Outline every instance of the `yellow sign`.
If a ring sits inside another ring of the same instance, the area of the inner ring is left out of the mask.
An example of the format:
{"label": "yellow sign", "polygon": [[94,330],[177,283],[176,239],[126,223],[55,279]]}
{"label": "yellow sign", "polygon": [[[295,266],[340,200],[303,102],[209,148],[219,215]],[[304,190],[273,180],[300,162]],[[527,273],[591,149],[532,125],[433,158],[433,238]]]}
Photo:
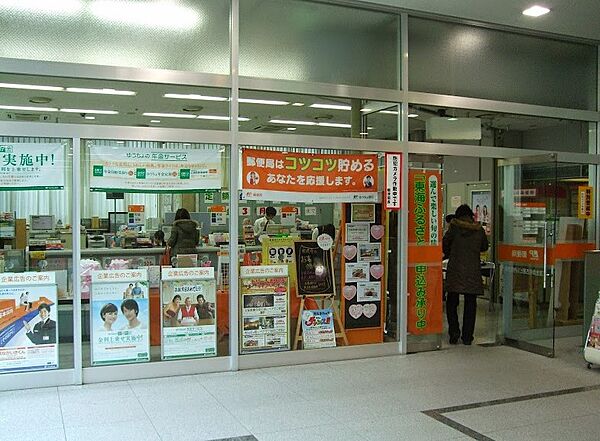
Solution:
{"label": "yellow sign", "polygon": [[589,186],[578,186],[578,209],[577,214],[580,219],[593,219],[593,187]]}

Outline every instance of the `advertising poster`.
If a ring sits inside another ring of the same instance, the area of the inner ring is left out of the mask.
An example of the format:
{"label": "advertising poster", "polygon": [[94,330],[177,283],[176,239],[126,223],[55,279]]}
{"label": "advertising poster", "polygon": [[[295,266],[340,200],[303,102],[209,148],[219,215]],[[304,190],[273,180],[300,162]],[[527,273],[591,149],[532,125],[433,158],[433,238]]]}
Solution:
{"label": "advertising poster", "polygon": [[136,148],[109,149],[104,146],[92,145],[90,149],[90,167],[89,171],[91,191],[130,192],[180,192],[204,190],[220,190],[222,185],[222,173],[221,154],[218,148],[198,150],[159,150]]}
{"label": "advertising poster", "polygon": [[15,143],[13,144],[0,144],[0,191],[8,191],[16,189],[21,190],[38,190],[63,189],[65,184],[65,147],[61,144],[39,143]]}
{"label": "advertising poster", "polygon": [[492,196],[490,190],[475,190],[471,192],[471,206],[474,213],[474,220],[481,223],[487,235],[491,235],[492,215]]}
{"label": "advertising poster", "polygon": [[345,226],[346,229],[345,240],[346,243],[362,242],[369,242],[370,238],[370,224],[365,222],[359,223],[347,223]]}
{"label": "advertising poster", "polygon": [[199,268],[164,268],[162,272],[161,290],[162,308],[162,359],[175,359],[191,357],[200,357],[217,356],[216,301],[216,284],[214,267],[201,267]]}
{"label": "advertising poster", "polygon": [[304,310],[302,313],[302,340],[304,349],[316,349],[334,347],[336,346],[336,339],[334,325],[333,311],[330,309],[322,310]]}
{"label": "advertising poster", "polygon": [[351,204],[351,222],[360,222],[375,223],[375,204]]}
{"label": "advertising poster", "polygon": [[262,263],[265,265],[279,265],[284,264],[288,265],[288,272],[290,279],[290,284],[295,286],[296,280],[295,258],[294,237],[267,237],[262,242]]}
{"label": "advertising poster", "polygon": [[242,323],[240,332],[241,336],[241,353],[247,353],[260,351],[283,350],[289,350],[290,346],[289,339],[289,312],[288,308],[289,290],[288,267],[284,265],[273,265],[271,266],[242,266],[240,270],[241,292],[241,299],[240,303]]}
{"label": "advertising poster", "polygon": [[27,272],[25,273],[6,273],[0,274],[0,373],[55,369],[58,367],[57,302],[57,290],[54,272]]}
{"label": "advertising poster", "polygon": [[341,155],[288,153],[244,148],[242,160],[242,193],[245,200],[265,200],[295,202],[378,202],[378,155]]}
{"label": "advertising poster", "polygon": [[99,365],[144,362],[150,360],[149,343],[149,286],[147,270],[142,268],[135,270],[109,270],[93,271],[90,301],[91,351],[92,365]]}
{"label": "advertising poster", "polygon": [[408,233],[409,241],[408,284],[408,330],[411,334],[420,335],[441,333],[443,328],[442,313],[442,259],[441,220],[440,209],[442,205],[441,194],[441,170],[411,169],[409,173],[409,208]]}
{"label": "advertising poster", "polygon": [[358,243],[358,262],[381,262],[381,243],[368,243]]}

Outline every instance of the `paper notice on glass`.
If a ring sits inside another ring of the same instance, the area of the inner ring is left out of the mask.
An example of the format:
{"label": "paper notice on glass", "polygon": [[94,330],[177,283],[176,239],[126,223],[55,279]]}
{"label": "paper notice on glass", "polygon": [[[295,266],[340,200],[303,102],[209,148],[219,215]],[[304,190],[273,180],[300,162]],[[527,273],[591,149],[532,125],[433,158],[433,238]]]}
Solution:
{"label": "paper notice on glass", "polygon": [[336,339],[334,326],[333,313],[331,309],[325,309],[323,310],[304,310],[302,314],[303,346],[304,349],[316,349],[336,346]]}

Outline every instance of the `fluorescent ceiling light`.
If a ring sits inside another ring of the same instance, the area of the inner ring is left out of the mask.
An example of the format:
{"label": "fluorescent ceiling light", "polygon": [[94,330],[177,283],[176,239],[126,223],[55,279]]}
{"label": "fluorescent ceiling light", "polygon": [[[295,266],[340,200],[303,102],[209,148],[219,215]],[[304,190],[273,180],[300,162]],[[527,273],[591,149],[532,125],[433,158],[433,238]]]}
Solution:
{"label": "fluorescent ceiling light", "polygon": [[315,108],[325,109],[338,110],[352,110],[351,106],[347,105],[337,105],[331,104],[315,103],[311,105],[308,107]]}
{"label": "fluorescent ceiling light", "polygon": [[363,135],[364,136],[368,135],[368,132],[360,132],[359,135]]}
{"label": "fluorescent ceiling light", "polygon": [[78,13],[83,8],[83,4],[81,0],[0,0],[0,9],[10,9],[18,11],[33,13],[55,15],[72,15]]}
{"label": "fluorescent ceiling light", "polygon": [[360,110],[362,111],[360,112],[370,112],[373,110],[368,108],[364,108]]}
{"label": "fluorescent ceiling light", "polygon": [[286,105],[290,104],[289,102],[285,101],[273,100],[251,99],[244,98],[240,98],[238,101],[241,103],[257,104],[274,105]]}
{"label": "fluorescent ceiling light", "polygon": [[546,14],[550,12],[550,9],[539,5],[534,5],[529,8],[524,10],[522,13],[524,15],[534,17],[538,17]]}
{"label": "fluorescent ceiling light", "polygon": [[299,106],[304,106],[304,103],[299,102],[296,102],[292,103],[292,106],[301,107]]}
{"label": "fluorescent ceiling light", "polygon": [[62,108],[61,107],[60,112],[71,113],[99,114],[108,115],[116,115],[120,113],[118,111],[108,110],[84,109],[76,109],[66,108]]}
{"label": "fluorescent ceiling light", "polygon": [[90,4],[90,9],[93,15],[103,20],[125,25],[134,25],[155,28],[159,28],[175,30],[189,30],[197,26],[200,20],[200,17],[196,10],[188,7],[181,6],[169,1],[158,1],[154,2],[142,1],[100,0],[96,0]]}
{"label": "fluorescent ceiling light", "polygon": [[171,93],[167,93],[162,96],[165,98],[188,99],[193,100],[216,101],[228,101],[228,98],[224,97],[212,96],[208,96],[196,94],[185,94]]}
{"label": "fluorescent ceiling light", "polygon": [[[221,116],[203,115],[199,115],[198,114],[197,119],[210,120],[230,121],[230,116]],[[250,119],[251,118],[242,117],[238,117],[238,121],[249,121]]]}
{"label": "fluorescent ceiling light", "polygon": [[116,141],[117,144],[125,144],[125,141]]}
{"label": "fluorescent ceiling light", "polygon": [[66,87],[66,92],[83,93],[93,94],[114,95],[129,96],[133,96],[137,94],[135,91],[119,90],[108,88],[97,89],[93,88]]}
{"label": "fluorescent ceiling light", "polygon": [[191,119],[195,119],[197,115],[190,114],[168,113],[147,112],[142,114],[144,115],[142,116],[157,117],[176,118]]}
{"label": "fluorescent ceiling light", "polygon": [[290,131],[295,131],[298,129],[295,127],[288,127],[287,130]]}
{"label": "fluorescent ceiling light", "polygon": [[13,89],[31,90],[52,91],[63,91],[64,89],[63,87],[57,86],[33,85],[25,84],[3,83],[0,83],[0,88]]}
{"label": "fluorescent ceiling light", "polygon": [[416,118],[420,115],[413,113],[409,113],[408,116],[408,118]]}
{"label": "fluorescent ceiling light", "polygon": [[87,116],[87,114],[84,118],[87,120],[94,120],[97,119],[93,116]]}
{"label": "fluorescent ceiling light", "polygon": [[388,114],[397,115],[400,113],[397,111],[385,110],[381,110],[383,111],[380,111],[380,113],[384,114]]}
{"label": "fluorescent ceiling light", "polygon": [[316,122],[308,121],[290,120],[286,120],[272,119],[268,121],[275,124],[295,125],[316,126],[317,124]]}
{"label": "fluorescent ceiling light", "polygon": [[151,120],[150,123],[159,123],[162,121],[158,120]]}
{"label": "fluorescent ceiling light", "polygon": [[455,117],[450,117],[446,119],[449,121],[456,121],[459,119]]}
{"label": "fluorescent ceiling light", "polygon": [[55,112],[59,110],[57,108],[47,107],[42,107],[22,106],[0,105],[0,109],[7,110],[18,110],[29,111],[50,112]]}
{"label": "fluorescent ceiling light", "polygon": [[351,124],[337,123],[330,123],[324,122],[320,122],[316,124],[319,126],[327,127],[344,128],[350,128],[352,127]]}
{"label": "fluorescent ceiling light", "polygon": [[191,146],[191,144],[189,143],[184,143],[181,145],[186,146]]}

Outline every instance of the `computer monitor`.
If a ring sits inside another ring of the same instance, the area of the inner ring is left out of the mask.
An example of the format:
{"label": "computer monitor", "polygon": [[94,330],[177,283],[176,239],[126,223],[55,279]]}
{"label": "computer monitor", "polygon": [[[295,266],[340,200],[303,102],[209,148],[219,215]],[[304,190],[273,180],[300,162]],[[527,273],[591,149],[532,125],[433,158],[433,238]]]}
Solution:
{"label": "computer monitor", "polygon": [[119,229],[121,225],[129,225],[129,212],[109,212],[108,215],[109,222],[109,226],[108,230],[113,233],[116,233]]}
{"label": "computer monitor", "polygon": [[54,217],[53,215],[31,215],[30,222],[30,229],[33,231],[44,231],[53,230],[55,226]]}
{"label": "computer monitor", "polygon": [[289,226],[285,225],[277,224],[273,224],[269,223],[266,228],[266,233],[269,235],[285,234],[289,234],[291,230]]}

